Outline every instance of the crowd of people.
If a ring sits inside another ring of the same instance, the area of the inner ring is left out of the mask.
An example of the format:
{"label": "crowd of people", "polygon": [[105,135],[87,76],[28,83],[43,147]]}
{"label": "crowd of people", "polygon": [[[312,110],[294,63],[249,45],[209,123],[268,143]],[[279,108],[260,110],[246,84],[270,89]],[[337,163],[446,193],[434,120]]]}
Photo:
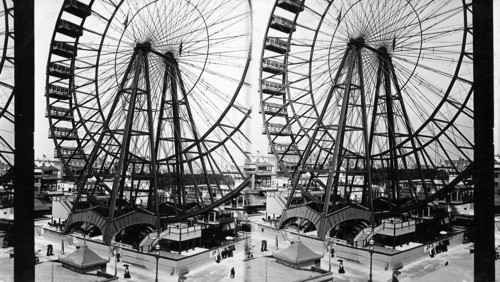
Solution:
{"label": "crowd of people", "polygon": [[0,205],[6,205],[13,204],[14,199],[13,195],[4,195],[0,197]]}
{"label": "crowd of people", "polygon": [[443,252],[447,252],[448,250],[449,240],[445,240],[438,243],[433,244],[429,249],[429,254],[432,259],[436,254]]}
{"label": "crowd of people", "polygon": [[221,260],[224,259],[228,258],[233,257],[233,252],[235,251],[235,247],[234,246],[230,246],[225,248],[220,252],[218,252],[216,260],[217,263],[220,263]]}

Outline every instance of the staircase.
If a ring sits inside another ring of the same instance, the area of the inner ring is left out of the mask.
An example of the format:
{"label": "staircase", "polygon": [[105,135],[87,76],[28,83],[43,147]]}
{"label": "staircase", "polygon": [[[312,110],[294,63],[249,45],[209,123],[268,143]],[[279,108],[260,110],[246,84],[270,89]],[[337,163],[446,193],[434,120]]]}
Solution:
{"label": "staircase", "polygon": [[[285,195],[283,195],[283,192],[275,192],[271,194],[267,200],[268,202],[272,201],[276,202],[278,206],[282,209],[285,209],[286,207],[286,202]],[[269,204],[271,204],[270,202]]]}
{"label": "staircase", "polygon": [[353,242],[355,244],[359,242],[362,242],[363,247],[375,234],[382,229],[383,229],[384,226],[382,224],[378,226],[376,226],[372,231],[372,227],[371,226],[363,229],[354,239]]}
{"label": "staircase", "polygon": [[148,251],[150,251],[153,249],[150,247],[156,245],[159,240],[159,237],[157,236],[157,232],[153,232],[149,234],[140,242],[139,247],[148,247]]}
{"label": "staircase", "polygon": [[180,222],[190,217],[193,217],[200,214],[207,212],[220,205],[237,196],[245,188],[252,182],[249,176],[247,179],[242,182],[239,186],[229,192],[219,199],[208,205],[204,206],[195,206],[187,211],[184,215],[178,216],[176,217],[162,218],[162,222],[170,223],[175,222]]}
{"label": "staircase", "polygon": [[71,203],[68,199],[68,197],[58,197],[53,200],[52,205],[52,213],[55,217],[63,219],[66,219],[71,212],[72,208],[72,204]]}

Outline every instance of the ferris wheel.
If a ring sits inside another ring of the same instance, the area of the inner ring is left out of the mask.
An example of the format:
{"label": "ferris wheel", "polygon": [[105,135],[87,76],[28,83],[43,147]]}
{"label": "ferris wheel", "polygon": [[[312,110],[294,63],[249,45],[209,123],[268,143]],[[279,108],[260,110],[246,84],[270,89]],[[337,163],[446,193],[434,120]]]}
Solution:
{"label": "ferris wheel", "polygon": [[0,18],[1,49],[0,60],[0,185],[11,179],[12,173],[11,169],[14,165],[14,91],[14,29],[13,31],[14,20],[13,16],[14,10],[12,1],[4,0],[2,2]]}
{"label": "ferris wheel", "polygon": [[[470,187],[467,179],[471,177],[473,160],[473,125],[472,94],[473,90],[472,15],[470,1],[356,1],[276,0],[263,44],[261,67],[261,111],[271,151],[277,158],[281,171],[291,179],[292,186],[281,223],[290,218],[308,214],[309,219],[321,226],[320,238],[335,224],[353,215],[371,221],[376,217],[394,216],[431,202],[451,191],[458,183]],[[387,207],[374,206],[374,197],[386,199]],[[320,196],[314,190],[324,191]]]}
{"label": "ferris wheel", "polygon": [[[67,227],[88,215],[101,230],[112,228],[104,235],[107,243],[115,233],[130,224],[121,218],[134,213],[139,215],[134,222],[155,226],[160,230],[163,223],[183,220],[213,208],[236,196],[249,182],[239,169],[247,157],[249,138],[245,123],[250,115],[247,91],[249,85],[244,82],[250,59],[252,31],[250,1],[119,1],[107,0],[82,2],[66,0],[61,10],[53,36],[47,70],[46,88],[47,114],[50,125],[49,137],[55,141],[55,156],[61,159],[67,171],[78,182],[78,193]],[[244,182],[231,184],[226,173],[236,174]],[[96,196],[101,191],[111,198],[105,203]],[[101,221],[101,217],[115,224],[109,228]]]}

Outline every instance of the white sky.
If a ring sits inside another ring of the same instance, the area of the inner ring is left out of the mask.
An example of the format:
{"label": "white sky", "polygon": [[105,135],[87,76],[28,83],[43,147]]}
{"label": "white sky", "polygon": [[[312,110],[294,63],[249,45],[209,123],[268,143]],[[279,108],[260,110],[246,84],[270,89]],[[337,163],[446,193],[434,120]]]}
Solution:
{"label": "white sky", "polygon": [[55,25],[63,0],[37,0],[35,3],[35,126],[34,139],[35,149],[35,158],[41,158],[43,154],[52,159],[54,155],[54,144],[52,140],[48,138],[48,132],[49,130],[48,121],[45,117],[46,100],[45,99],[45,90],[46,70],[49,48]]}
{"label": "white sky", "polygon": [[[48,121],[45,117],[45,113],[46,103],[44,94],[45,90],[46,69],[48,53],[55,25],[63,0],[36,0],[35,5],[35,119],[35,157],[40,158],[44,155],[51,159],[54,157],[54,148],[53,141],[48,138]],[[267,23],[274,0],[252,0],[254,19],[254,38],[252,54],[253,59],[250,66],[246,81],[252,84],[252,90],[246,95],[251,95],[252,99],[253,116],[251,126],[256,135],[251,137],[254,142],[252,153],[256,154],[258,149],[262,154],[267,154],[267,138],[261,134],[262,119],[258,112],[259,93],[258,92],[258,72],[259,68],[258,63],[261,55],[262,41],[265,35],[265,23]],[[495,153],[500,155],[500,95],[495,90],[495,119],[496,123],[495,138]],[[495,89],[500,89],[500,72],[497,67],[495,70]],[[494,26],[496,31],[500,30],[500,17],[494,17]],[[494,60],[496,65],[500,64],[500,52],[495,52]],[[494,38],[496,51],[500,47],[500,37]],[[493,1],[495,11],[500,10],[500,1]]]}

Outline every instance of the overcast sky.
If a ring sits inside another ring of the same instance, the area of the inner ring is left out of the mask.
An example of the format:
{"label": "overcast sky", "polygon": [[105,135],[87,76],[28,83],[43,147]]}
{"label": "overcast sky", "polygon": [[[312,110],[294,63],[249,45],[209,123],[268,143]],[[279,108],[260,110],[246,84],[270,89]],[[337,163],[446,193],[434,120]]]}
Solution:
{"label": "overcast sky", "polygon": [[[52,159],[54,155],[54,148],[53,141],[48,138],[48,121],[45,117],[45,113],[46,103],[44,94],[46,74],[45,73],[48,53],[53,32],[60,8],[64,0],[36,0],[35,6],[35,79],[35,157],[40,158],[44,155]],[[264,38],[265,26],[263,23],[267,22],[274,0],[252,0],[252,4],[254,11],[254,49],[251,54],[253,59],[248,73],[247,82],[251,83],[253,87],[251,91],[248,95],[252,95],[252,99],[253,117],[251,127],[255,129],[253,138],[254,142],[252,152],[255,154],[257,150],[264,154],[267,152],[267,138],[261,134],[261,128],[262,120],[258,112],[259,93],[257,92],[258,86],[256,82],[258,79],[258,59],[261,56],[262,38]],[[496,154],[500,154],[500,130],[498,130],[500,121],[500,95],[495,90],[495,121],[497,122],[495,136]],[[500,89],[500,73],[497,68],[495,71],[495,89]],[[500,30],[500,17],[495,17],[494,21],[495,31]],[[495,52],[495,65],[500,64],[500,52]],[[495,50],[498,50],[500,43],[500,36],[495,39]],[[494,1],[494,11],[500,9],[500,1]]]}

